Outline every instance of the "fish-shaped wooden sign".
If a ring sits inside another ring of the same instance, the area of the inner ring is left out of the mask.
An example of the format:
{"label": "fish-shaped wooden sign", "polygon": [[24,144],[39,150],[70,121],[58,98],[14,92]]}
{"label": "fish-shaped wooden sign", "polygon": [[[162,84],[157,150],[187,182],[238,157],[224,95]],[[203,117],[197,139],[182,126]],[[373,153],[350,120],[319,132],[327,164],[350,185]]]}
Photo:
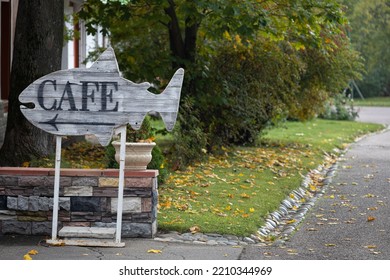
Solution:
{"label": "fish-shaped wooden sign", "polygon": [[139,129],[147,113],[153,111],[160,113],[168,131],[172,130],[176,121],[179,106],[180,96],[184,75],[184,69],[178,69],[163,92],[159,94],[154,94],[147,90],[152,86],[147,82],[138,84],[121,77],[113,48],[108,48],[90,68],[79,68],[56,71],[38,79],[31,84],[20,94],[21,110],[24,116],[34,125],[49,133],[57,135],[84,135],[91,134],[95,135],[100,143],[105,146],[109,144],[115,128],[129,123],[135,130]]}

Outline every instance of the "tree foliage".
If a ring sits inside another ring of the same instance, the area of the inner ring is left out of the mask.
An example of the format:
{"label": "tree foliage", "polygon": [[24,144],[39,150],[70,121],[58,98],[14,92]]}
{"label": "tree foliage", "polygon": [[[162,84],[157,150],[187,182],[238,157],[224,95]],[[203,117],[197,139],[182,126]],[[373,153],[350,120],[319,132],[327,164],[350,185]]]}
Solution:
{"label": "tree foliage", "polygon": [[[218,144],[238,144],[253,143],[259,133],[266,127],[288,117],[307,119],[317,115],[323,108],[328,97],[342,91],[351,79],[358,79],[361,65],[358,54],[352,50],[346,33],[347,23],[340,3],[336,0],[175,0],[133,0],[111,1],[87,0],[79,16],[86,21],[89,32],[96,32],[94,27],[97,23],[103,27],[103,32],[110,34],[112,45],[116,50],[120,66],[125,76],[134,80],[141,79],[153,81],[156,87],[163,87],[171,75],[170,68],[185,67],[186,76],[182,95],[192,100],[191,108],[198,113],[190,117],[181,119],[180,126],[185,130],[175,135],[181,135],[182,151],[189,153],[188,147],[199,146],[192,154],[199,154],[199,150],[207,143],[209,149]],[[189,133],[186,129],[191,126],[197,137],[183,137]],[[185,123],[188,118],[196,127]],[[182,109],[186,107],[183,102]]]}
{"label": "tree foliage", "polygon": [[350,35],[353,46],[361,53],[365,60],[365,72],[363,80],[358,83],[361,90],[365,96],[371,96],[390,95],[390,70],[388,66],[390,65],[390,51],[388,47],[390,44],[390,3],[386,0],[372,0],[368,1],[360,0],[345,0],[343,1],[347,6],[347,15],[350,21],[351,25]]}

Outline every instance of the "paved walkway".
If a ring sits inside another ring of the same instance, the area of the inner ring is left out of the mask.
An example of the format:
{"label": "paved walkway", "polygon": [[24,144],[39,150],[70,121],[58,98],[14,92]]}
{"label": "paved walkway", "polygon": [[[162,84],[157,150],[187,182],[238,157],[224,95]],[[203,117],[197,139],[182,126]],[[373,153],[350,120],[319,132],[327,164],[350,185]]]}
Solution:
{"label": "paved walkway", "polygon": [[[285,243],[266,247],[253,246],[245,248],[241,256],[242,259],[296,259],[300,260],[343,259],[361,260],[370,259],[390,259],[390,130],[367,137],[352,145],[339,164],[339,168],[336,175],[324,196],[318,200],[316,204],[308,214],[296,233]],[[361,108],[359,121],[390,124],[390,108]]]}
{"label": "paved walkway", "polygon": [[[0,237],[0,260],[20,260],[29,250],[36,249],[39,253],[31,257],[37,260],[41,259],[50,260],[60,259],[71,260],[80,259],[97,260],[101,259],[120,260],[155,260],[159,259],[168,260],[200,260],[271,259],[308,259],[312,260],[321,259],[390,259],[390,172],[389,168],[390,158],[390,130],[366,138],[352,145],[339,165],[339,169],[331,185],[324,196],[318,200],[298,229],[286,243],[269,246],[250,245],[244,246],[215,246],[175,243],[167,243],[142,239],[125,239],[126,248],[101,248],[66,246],[62,247],[56,247],[46,246],[43,237],[7,236]],[[381,123],[390,124],[390,108],[362,108],[360,114],[360,120]],[[160,250],[157,254],[147,252],[151,249]]]}

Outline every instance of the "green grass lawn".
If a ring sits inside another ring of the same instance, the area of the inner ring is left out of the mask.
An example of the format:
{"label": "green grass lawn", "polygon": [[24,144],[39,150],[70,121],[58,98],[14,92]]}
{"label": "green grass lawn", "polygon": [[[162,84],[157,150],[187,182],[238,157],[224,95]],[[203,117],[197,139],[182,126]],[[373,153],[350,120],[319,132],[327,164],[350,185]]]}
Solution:
{"label": "green grass lawn", "polygon": [[225,149],[225,155],[218,157],[212,157],[206,162],[189,167],[186,171],[172,173],[166,184],[159,187],[159,208],[158,221],[159,229],[167,231],[172,230],[183,232],[189,231],[191,227],[197,226],[201,232],[208,232],[246,236],[256,231],[261,226],[266,215],[278,208],[281,201],[293,190],[299,187],[303,176],[311,169],[316,168],[324,159],[324,152],[332,153],[335,148],[344,148],[358,136],[381,129],[380,125],[349,122],[322,120],[316,120],[305,123],[295,122],[289,122],[282,126],[271,130],[261,138],[261,144],[257,147],[239,147],[232,149]]}
{"label": "green grass lawn", "polygon": [[386,107],[390,107],[390,97],[374,97],[370,98],[366,98],[363,100],[359,98],[355,99],[354,100],[354,105],[357,106],[375,106]]}

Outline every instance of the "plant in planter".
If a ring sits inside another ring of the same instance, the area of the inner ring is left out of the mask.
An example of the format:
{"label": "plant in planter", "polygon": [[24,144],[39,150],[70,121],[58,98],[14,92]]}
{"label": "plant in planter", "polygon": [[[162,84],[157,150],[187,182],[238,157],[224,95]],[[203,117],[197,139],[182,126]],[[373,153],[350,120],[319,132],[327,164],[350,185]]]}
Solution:
{"label": "plant in planter", "polygon": [[[156,131],[156,129],[151,126],[151,121],[149,116],[147,116],[144,121],[140,129],[136,131],[132,129],[129,125],[127,127],[126,136],[126,141],[130,143],[134,143],[153,142]],[[164,183],[168,175],[168,169],[165,163],[165,157],[163,153],[160,148],[156,144],[155,146],[152,144],[154,147],[152,151],[152,157],[151,161],[147,166],[147,168],[152,169],[158,169],[159,173],[158,180],[160,184]],[[106,147],[105,158],[106,168],[119,168],[119,163],[115,160],[116,149],[112,143],[115,142],[115,138],[110,145]],[[127,170],[129,168],[128,163],[124,163]],[[126,151],[131,149],[126,146]],[[119,153],[120,146],[117,147]],[[142,168],[145,169],[144,165]]]}
{"label": "plant in planter", "polygon": [[[125,165],[125,169],[136,170],[142,170],[146,169],[148,164],[152,161],[152,150],[157,144],[153,142],[154,140],[154,133],[150,123],[149,117],[146,117],[140,129],[136,130],[132,129],[130,125],[127,125],[126,138],[126,150]],[[120,141],[113,140],[112,145],[115,149],[115,159],[119,164]]]}

